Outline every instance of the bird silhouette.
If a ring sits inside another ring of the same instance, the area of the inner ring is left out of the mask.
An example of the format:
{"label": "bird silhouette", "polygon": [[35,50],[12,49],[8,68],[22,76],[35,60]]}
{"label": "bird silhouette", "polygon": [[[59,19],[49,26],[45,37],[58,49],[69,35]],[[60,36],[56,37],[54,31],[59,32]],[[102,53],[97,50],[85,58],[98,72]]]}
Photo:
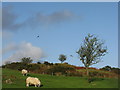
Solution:
{"label": "bird silhouette", "polygon": [[73,57],[73,55],[69,55],[72,57]]}
{"label": "bird silhouette", "polygon": [[39,35],[36,37],[39,38]]}

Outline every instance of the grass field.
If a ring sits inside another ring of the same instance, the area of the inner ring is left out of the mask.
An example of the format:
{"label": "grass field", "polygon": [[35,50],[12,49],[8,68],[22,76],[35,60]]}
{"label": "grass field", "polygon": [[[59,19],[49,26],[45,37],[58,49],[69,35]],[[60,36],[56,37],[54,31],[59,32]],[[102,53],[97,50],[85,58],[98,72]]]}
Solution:
{"label": "grass field", "polygon": [[[101,78],[100,80],[100,78],[91,83],[89,83],[87,82],[87,78],[85,77],[74,77],[58,76],[54,76],[48,75],[38,74],[30,73],[30,76],[36,77],[40,79],[43,86],[42,87],[35,87],[37,88],[118,88],[118,79],[112,78],[106,78],[102,80]],[[26,87],[25,81],[25,78],[26,80],[27,76],[22,76],[21,72],[19,71],[8,69],[4,69],[2,70],[2,74],[3,80],[2,78],[3,83],[2,81],[3,85],[2,83],[3,86],[1,87],[6,88],[27,88]],[[9,84],[5,83],[5,80],[10,78],[11,79],[13,83],[11,84]],[[27,87],[28,88],[36,88],[33,86],[29,87]]]}

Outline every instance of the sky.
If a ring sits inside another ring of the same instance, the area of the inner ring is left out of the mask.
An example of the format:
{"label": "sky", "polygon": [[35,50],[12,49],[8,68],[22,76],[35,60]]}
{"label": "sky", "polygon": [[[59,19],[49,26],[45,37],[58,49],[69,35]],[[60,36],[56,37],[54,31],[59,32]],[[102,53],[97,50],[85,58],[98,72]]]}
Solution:
{"label": "sky", "polygon": [[[70,64],[78,66],[84,66],[79,59],[77,54],[76,52],[80,47],[83,42],[84,38],[88,33],[93,34],[95,34],[100,39],[106,42],[103,46],[107,46],[108,50],[108,54],[107,54],[102,58],[102,62],[99,63],[91,66],[92,67],[100,68],[109,65],[113,67],[118,67],[118,3],[116,2],[83,2],[30,2],[3,2],[2,5],[2,63],[5,63],[7,61],[19,61],[23,57],[31,57],[34,61],[35,62],[39,61],[43,62],[44,61],[48,61],[52,63],[61,63],[58,59],[60,54],[63,54],[67,56],[67,60],[64,62],[68,62]],[[73,57],[69,56],[73,54]]]}

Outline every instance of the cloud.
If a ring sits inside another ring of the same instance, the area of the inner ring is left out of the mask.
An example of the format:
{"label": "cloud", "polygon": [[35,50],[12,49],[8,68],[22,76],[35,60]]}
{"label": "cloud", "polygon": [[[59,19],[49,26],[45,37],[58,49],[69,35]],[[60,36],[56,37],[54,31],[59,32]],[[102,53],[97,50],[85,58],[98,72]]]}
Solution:
{"label": "cloud", "polygon": [[25,23],[17,23],[16,20],[18,19],[19,15],[15,14],[15,12],[13,10],[14,7],[12,6],[6,6],[2,8],[2,29],[4,30],[8,30],[12,31],[20,29],[22,26],[23,28],[23,24]]}
{"label": "cloud", "polygon": [[72,18],[73,20],[74,14],[73,13],[67,10],[62,10],[64,11],[60,11],[54,12],[49,15],[44,15],[40,13],[38,13],[35,18],[37,20],[39,21],[37,22],[50,23],[48,24],[58,23],[71,20]]}
{"label": "cloud", "polygon": [[16,61],[20,61],[21,58],[26,57],[31,57],[31,59],[33,59],[35,61],[41,60],[39,59],[45,57],[45,55],[42,50],[43,49],[34,46],[30,43],[26,42],[23,42],[19,45],[13,44],[9,45],[4,49],[3,50],[4,54],[11,51],[15,51],[15,53],[13,53],[10,57],[3,61],[3,63],[7,61],[12,61],[12,62]]}
{"label": "cloud", "polygon": [[15,11],[12,10],[16,7],[10,6],[5,6],[7,7],[3,7],[2,18],[2,26],[3,30],[11,30],[9,31],[24,30],[21,28],[27,28],[25,27],[30,28],[31,28],[35,27],[33,28],[42,27],[46,27],[46,25],[49,26],[53,25],[51,24],[56,24],[69,21],[74,19],[78,16],[76,15],[72,12],[68,10],[66,10],[56,11],[49,14],[46,14],[39,12],[31,14],[31,16],[27,16],[29,17],[24,21],[20,23],[18,23],[17,19],[20,18],[22,18],[22,16],[18,15],[16,15]]}
{"label": "cloud", "polygon": [[36,15],[31,17],[30,19],[29,17],[27,21],[26,19],[26,25],[36,28],[34,27],[44,27],[53,25],[58,24],[65,22],[68,22],[73,20],[78,16],[76,15],[72,12],[68,10],[63,10],[61,11],[57,11],[50,14],[46,14],[40,13],[40,12],[36,14]]}
{"label": "cloud", "polygon": [[1,32],[0,33],[1,33],[0,37],[2,35],[3,40],[9,40],[11,37],[12,39],[13,33],[9,31],[3,31]]}
{"label": "cloud", "polygon": [[18,46],[14,43],[11,43],[2,49],[2,53],[3,55],[11,51],[13,51],[18,50],[20,46]]}
{"label": "cloud", "polygon": [[12,11],[12,7],[10,6],[6,6],[8,7],[3,7],[2,14],[2,26],[3,30],[7,30],[13,28],[14,26],[15,21],[17,17],[16,15],[11,12]]}

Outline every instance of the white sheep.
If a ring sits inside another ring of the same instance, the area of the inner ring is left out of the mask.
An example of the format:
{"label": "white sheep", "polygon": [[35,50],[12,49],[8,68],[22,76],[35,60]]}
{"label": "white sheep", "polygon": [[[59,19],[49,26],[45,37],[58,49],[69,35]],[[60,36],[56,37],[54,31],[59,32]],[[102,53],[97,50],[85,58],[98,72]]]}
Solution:
{"label": "white sheep", "polygon": [[29,87],[29,85],[35,85],[36,88],[37,86],[40,87],[41,83],[39,79],[34,77],[28,77],[26,80],[26,86]]}
{"label": "white sheep", "polygon": [[9,84],[13,83],[12,82],[11,79],[7,79],[5,82]]}
{"label": "white sheep", "polygon": [[26,75],[27,75],[28,71],[24,69],[22,71],[23,76]]}

